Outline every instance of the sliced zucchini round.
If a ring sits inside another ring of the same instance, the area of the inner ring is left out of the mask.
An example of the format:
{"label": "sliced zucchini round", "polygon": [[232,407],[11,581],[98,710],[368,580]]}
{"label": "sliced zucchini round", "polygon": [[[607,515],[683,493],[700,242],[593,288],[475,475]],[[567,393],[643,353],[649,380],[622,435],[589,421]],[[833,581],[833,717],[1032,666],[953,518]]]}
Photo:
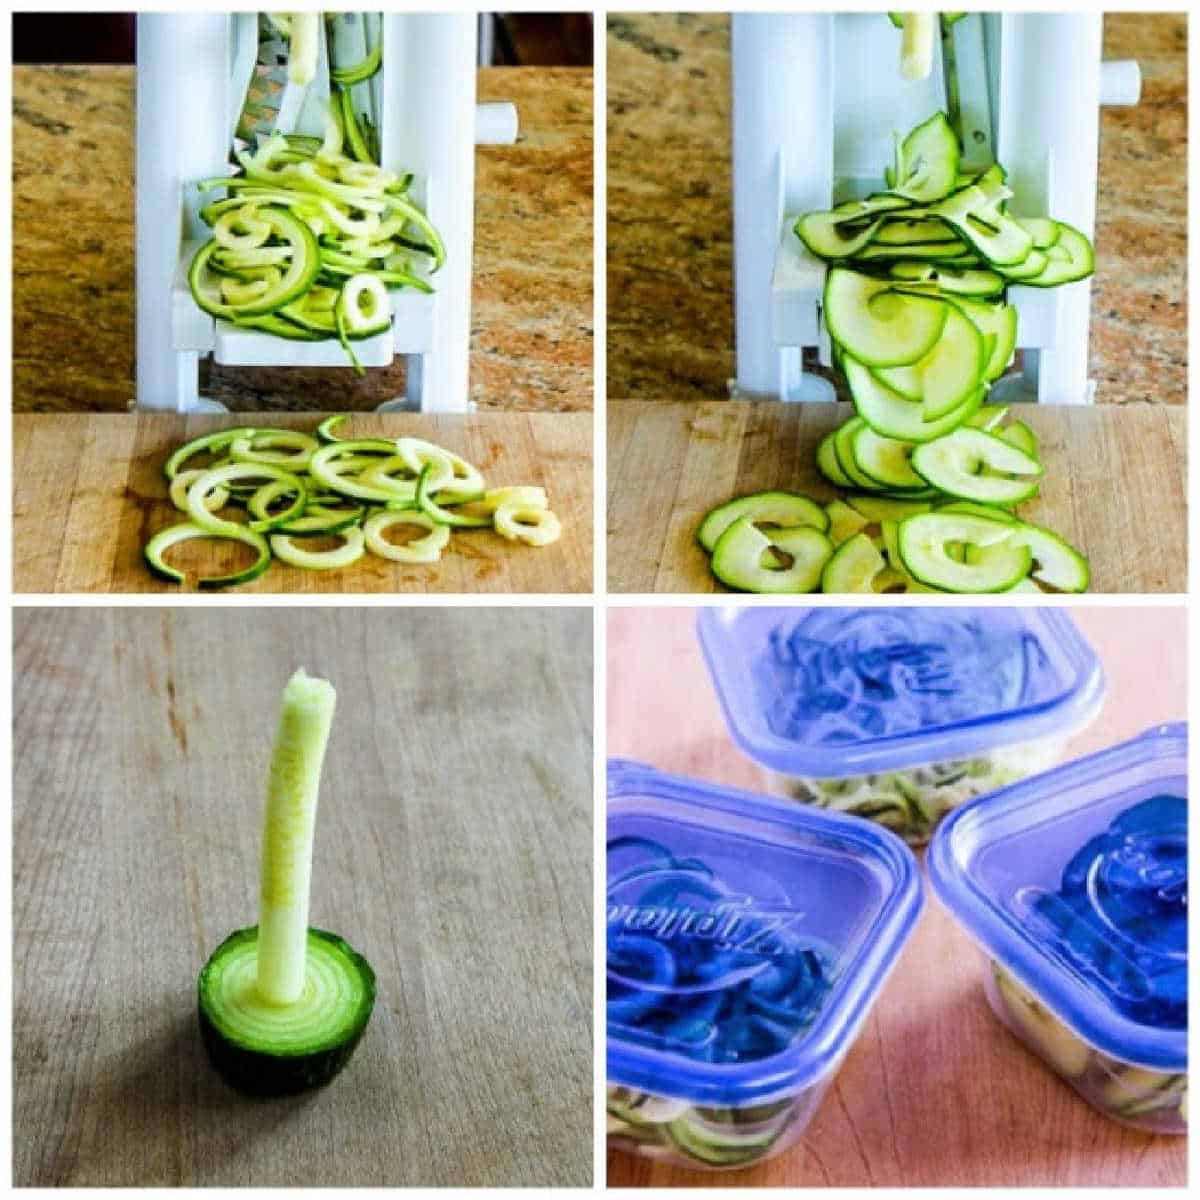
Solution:
{"label": "sliced zucchini round", "polygon": [[942,200],[929,210],[929,215],[940,217],[949,224],[992,266],[1009,266],[1022,263],[1032,248],[1032,236],[999,208],[999,204],[1012,193],[1002,185],[990,187],[974,184]]}
{"label": "sliced zucchini round", "polygon": [[367,512],[366,505],[344,508],[311,503],[305,509],[303,515],[278,526],[272,531],[296,537],[334,536],[353,526],[361,524]]}
{"label": "sliced zucchini round", "polygon": [[1016,344],[1017,330],[1017,309],[1008,303],[992,304],[956,295],[950,299],[972,322],[985,339],[990,335],[995,336],[991,355],[984,370],[983,382],[992,382],[1002,376],[1013,356]]}
{"label": "sliced zucchini round", "polygon": [[1071,593],[1085,593],[1090,585],[1090,566],[1088,560],[1063,539],[1047,529],[1025,522],[1016,522],[1010,540],[1015,544],[1027,546],[1032,554],[1031,576],[1060,592]]}
{"label": "sliced zucchini round", "polygon": [[808,213],[798,219],[794,227],[795,233],[812,254],[824,260],[836,260],[852,257],[869,244],[883,224],[882,217],[863,225],[847,222],[844,218],[839,221],[834,211]]}
{"label": "sliced zucchini round", "polygon": [[[475,514],[460,512],[445,508],[438,504],[433,495],[438,486],[434,482],[435,476],[440,481],[444,480],[443,467],[448,465],[430,459],[421,467],[415,494],[416,507],[439,524],[463,528],[482,528],[494,525],[495,513],[481,513]],[[523,509],[535,510],[536,505],[524,505]]]}
{"label": "sliced zucchini round", "polygon": [[1054,287],[1086,278],[1094,272],[1094,250],[1088,238],[1072,226],[1056,220],[1060,235],[1044,252],[1046,256],[1046,264],[1041,274],[1021,280],[1024,286]]}
{"label": "sliced zucchini round", "polygon": [[173,480],[187,461],[198,453],[205,452],[218,456],[234,441],[240,438],[254,436],[258,431],[251,427],[236,427],[192,439],[171,454],[164,465],[164,472],[168,480]]}
{"label": "sliced zucchini round", "polygon": [[210,259],[222,248],[216,240],[205,243],[195,254],[188,272],[189,287],[197,305],[212,316],[227,319],[270,314],[306,293],[316,281],[322,267],[321,254],[316,238],[307,224],[283,207],[265,206],[257,210],[257,218],[270,223],[273,233],[281,238],[290,252],[284,264],[285,269],[279,281],[260,295],[242,304],[232,305],[223,301],[219,286],[215,286],[209,278]]}
{"label": "sliced zucchini round", "polygon": [[902,213],[885,220],[874,240],[875,245],[899,246],[959,243],[958,235],[944,223],[937,219],[917,217],[907,217]]}
{"label": "sliced zucchini round", "polygon": [[922,406],[905,399],[878,380],[866,366],[847,354],[844,361],[844,368],[858,414],[881,435],[903,441],[918,443],[931,441],[950,432],[966,421],[982,402],[984,389],[978,389],[967,397],[958,407],[937,420],[925,421]]}
{"label": "sliced zucchini round", "polygon": [[746,517],[756,524],[765,524],[782,527],[810,526],[825,533],[829,527],[829,516],[821,506],[806,496],[782,491],[764,491],[733,499],[710,510],[697,530],[696,537],[702,547],[711,554],[723,533],[738,519]]}
{"label": "sliced zucchini round", "polygon": [[[732,589],[746,592],[780,594],[812,592],[819,587],[823,568],[833,552],[832,543],[824,533],[808,525],[763,532],[748,517],[740,517],[725,531],[715,545],[710,567],[718,580]],[[785,565],[782,555],[791,560]]]}
{"label": "sliced zucchini round", "polygon": [[973,268],[958,269],[953,267],[924,262],[905,260],[889,265],[889,275],[903,285],[921,286],[926,285],[943,294],[965,295],[980,298],[996,296],[1003,292],[1006,282],[1001,275],[991,269]]}
{"label": "sliced zucchini round", "polygon": [[1035,460],[1039,460],[1037,439],[1032,429],[1022,421],[1014,421],[1000,430],[996,431],[998,437],[1025,453]]}
{"label": "sliced zucchini round", "polygon": [[1049,217],[1039,217],[1029,218],[1014,215],[1013,220],[1031,235],[1033,248],[1044,251],[1057,242],[1061,232],[1061,225]]}
{"label": "sliced zucchini round", "polygon": [[874,593],[873,583],[887,565],[875,544],[867,534],[859,532],[840,545],[826,563],[822,574],[821,589],[824,593],[862,594]]}
{"label": "sliced zucchini round", "polygon": [[[1033,557],[1027,546],[1015,544],[1011,539],[1012,527],[1006,523],[964,514],[954,514],[940,511],[908,517],[897,526],[897,548],[905,570],[920,582],[945,591],[969,594],[1007,592],[1029,573]],[[975,553],[963,556],[972,561],[957,561],[950,551],[958,546],[973,549]]]}
{"label": "sliced zucchini round", "polygon": [[212,1065],[231,1087],[254,1096],[282,1096],[322,1086],[331,1081],[349,1061],[369,1022],[376,996],[376,978],[368,961],[337,935],[315,928],[308,928],[304,991],[296,1004],[275,1005],[260,997],[257,987],[257,952],[258,926],[236,931],[217,947],[199,975],[198,1006],[201,1036]]}
{"label": "sliced zucchini round", "polygon": [[938,341],[946,320],[946,304],[940,300],[896,292],[890,282],[835,266],[828,272],[824,294],[824,317],[831,336],[841,343],[847,354],[873,367],[899,366],[919,361]]}
{"label": "sliced zucchini round", "polygon": [[318,571],[339,569],[351,565],[363,556],[365,549],[364,531],[356,525],[339,531],[336,536],[342,539],[343,544],[330,550],[318,551],[308,550],[296,545],[289,534],[275,533],[270,536],[270,549],[280,560],[298,568]]}
{"label": "sliced zucchini round", "polygon": [[317,425],[316,434],[321,442],[337,442],[343,440],[336,433],[337,427],[349,419],[348,414],[336,414],[325,418]]}
{"label": "sliced zucchini round", "polygon": [[1029,497],[1037,488],[1037,480],[1044,472],[1036,460],[997,436],[980,430],[961,428],[945,436],[915,448],[912,457],[912,469],[930,484],[951,496],[986,503],[1017,503]]}
{"label": "sliced zucchini round", "polygon": [[910,458],[913,451],[913,444],[882,436],[865,423],[854,434],[852,440],[852,450],[858,468],[878,485],[893,490],[923,490],[927,482],[912,469]]}
{"label": "sliced zucchini round", "polygon": [[861,416],[854,416],[849,419],[836,431],[833,444],[839,465],[851,482],[850,486],[866,491],[881,490],[881,485],[859,467],[854,451],[854,439],[860,430],[867,427]]}
{"label": "sliced zucchini round", "polygon": [[[415,510],[385,511],[376,513],[366,520],[363,529],[367,549],[376,555],[394,561],[425,564],[438,561],[451,536],[450,528],[435,521],[425,513]],[[384,531],[393,524],[405,524],[427,529],[427,535],[402,544],[389,542],[384,536]]]}
{"label": "sliced zucchini round", "polygon": [[894,193],[922,204],[926,204],[941,200],[953,191],[959,174],[960,154],[959,142],[944,112],[939,110],[908,134],[898,148],[894,182],[890,190]]}
{"label": "sliced zucchini round", "polygon": [[954,410],[981,384],[986,366],[983,338],[975,326],[959,309],[950,304],[942,334],[932,349],[918,362],[909,366],[878,370],[874,372],[886,386],[910,399],[919,399],[922,405],[922,416],[925,421],[934,421]]}
{"label": "sliced zucchini round", "polygon": [[263,535],[243,526],[231,524],[229,529],[215,532],[191,522],[182,522],[160,531],[146,543],[143,553],[152,573],[173,583],[183,583],[186,577],[184,573],[166,563],[163,556],[171,547],[183,541],[198,538],[223,538],[240,541],[252,547],[258,553],[255,562],[243,570],[226,575],[201,577],[196,581],[199,588],[214,589],[250,582],[267,570],[271,561],[270,547]]}
{"label": "sliced zucchini round", "polygon": [[557,541],[561,535],[561,524],[556,514],[551,510],[542,506],[523,504],[519,502],[510,502],[497,508],[494,514],[494,528],[496,533],[511,541],[519,541],[534,547],[543,547]]}
{"label": "sliced zucchini round", "polygon": [[833,430],[826,434],[821,440],[817,448],[816,459],[818,470],[828,481],[838,487],[849,488],[853,486],[852,482],[842,469],[836,455],[835,440],[838,430]]}

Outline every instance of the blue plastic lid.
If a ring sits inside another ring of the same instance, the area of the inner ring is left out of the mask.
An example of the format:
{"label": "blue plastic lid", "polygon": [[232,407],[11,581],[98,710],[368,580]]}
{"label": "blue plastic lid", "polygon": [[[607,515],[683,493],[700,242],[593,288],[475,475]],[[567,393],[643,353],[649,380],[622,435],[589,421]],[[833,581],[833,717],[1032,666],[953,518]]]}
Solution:
{"label": "blue plastic lid", "polygon": [[923,903],[917,861],[901,839],[872,822],[674,776],[623,759],[608,764],[607,943],[608,1082],[699,1104],[740,1107],[797,1092],[836,1067],[906,941]]}
{"label": "blue plastic lid", "polygon": [[956,810],[940,825],[929,848],[927,861],[934,890],[977,941],[1079,1036],[1105,1054],[1139,1065],[1174,1072],[1187,1070],[1187,732],[1183,723],[1156,727],[1133,740],[989,794]]}
{"label": "blue plastic lid", "polygon": [[831,778],[902,769],[985,754],[999,747],[1071,732],[1094,716],[1104,695],[1103,673],[1096,656],[1067,615],[1059,608],[875,607],[774,608],[757,606],[706,608],[697,620],[701,646],[732,736],[748,755],[773,770],[796,776]]}

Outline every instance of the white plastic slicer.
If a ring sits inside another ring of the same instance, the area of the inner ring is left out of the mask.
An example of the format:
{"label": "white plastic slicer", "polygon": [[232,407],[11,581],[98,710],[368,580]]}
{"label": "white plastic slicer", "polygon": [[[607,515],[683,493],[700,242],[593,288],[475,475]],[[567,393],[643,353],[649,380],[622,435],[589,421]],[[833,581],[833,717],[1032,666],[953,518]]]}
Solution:
{"label": "white plastic slicer", "polygon": [[[803,370],[803,350],[816,347],[827,366],[830,346],[819,320],[826,265],[808,252],[792,231],[797,216],[883,189],[882,167],[892,160],[892,131],[904,132],[946,105],[944,64],[936,53],[929,76],[913,82],[900,76],[900,36],[884,13],[735,14],[732,21],[734,230],[737,395],[803,401],[835,398],[828,380]],[[1005,12],[968,14],[951,27],[964,129],[969,132],[963,160],[982,165],[999,160],[1008,170],[1013,212],[1060,218],[1094,238],[1100,104],[1137,104],[1141,80],[1136,62],[1101,62],[1102,15]],[[1087,404],[1095,391],[1087,376],[1090,281],[1050,289],[1010,286],[1007,297],[1017,307],[1022,369],[1005,377],[991,390],[994,399]]]}
{"label": "white plastic slicer", "polygon": [[[293,342],[212,319],[195,305],[186,282],[187,264],[208,233],[198,211],[213,195],[202,198],[193,185],[197,180],[229,173],[230,155],[259,53],[259,14],[141,13],[137,25],[137,157],[136,176],[137,406],[147,410],[221,411],[222,405],[199,396],[200,357],[211,353],[218,363],[251,366],[345,367],[348,359],[338,342]],[[467,13],[382,13],[371,30],[384,41],[382,69],[363,85],[378,120],[381,166],[414,174],[412,194],[438,229],[448,249],[447,261],[434,278],[435,294],[391,291],[392,329],[355,344],[364,366],[387,366],[396,355],[407,355],[407,395],[380,407],[464,412],[468,407],[468,371],[474,205],[474,148],[477,142],[515,142],[517,121],[511,105],[476,105],[477,17]],[[286,83],[279,101],[279,128],[321,136],[325,117],[322,90],[311,84],[309,93]],[[341,32],[346,13],[334,17],[335,38],[350,39],[332,46],[321,21],[318,80],[325,80],[331,53],[339,66],[354,61],[354,36],[363,37],[364,22]]]}

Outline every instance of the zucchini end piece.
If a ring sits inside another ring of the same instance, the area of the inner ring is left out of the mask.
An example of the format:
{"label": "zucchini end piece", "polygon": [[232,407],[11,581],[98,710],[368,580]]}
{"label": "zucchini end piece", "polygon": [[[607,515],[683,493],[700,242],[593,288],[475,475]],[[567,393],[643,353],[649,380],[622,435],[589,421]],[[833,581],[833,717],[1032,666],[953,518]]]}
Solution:
{"label": "zucchini end piece", "polygon": [[258,930],[256,926],[236,931],[218,946],[200,973],[198,983],[198,1014],[201,1037],[212,1066],[228,1085],[245,1095],[264,1098],[294,1094],[326,1085],[347,1065],[369,1022],[376,998],[376,976],[367,960],[336,934],[310,927],[307,934],[308,973],[303,997],[293,1005],[275,1006],[259,998],[255,989]]}

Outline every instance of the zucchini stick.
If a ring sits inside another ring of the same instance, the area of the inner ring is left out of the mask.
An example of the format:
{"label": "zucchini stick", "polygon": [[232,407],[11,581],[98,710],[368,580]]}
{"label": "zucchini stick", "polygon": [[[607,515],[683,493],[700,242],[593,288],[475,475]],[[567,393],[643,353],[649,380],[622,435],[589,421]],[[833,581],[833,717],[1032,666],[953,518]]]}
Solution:
{"label": "zucchini stick", "polygon": [[907,80],[914,81],[927,78],[931,72],[935,17],[933,12],[910,12],[903,15],[901,54],[901,74]]}
{"label": "zucchini stick", "polygon": [[328,681],[310,677],[300,668],[285,687],[270,772],[261,861],[259,932],[257,950],[257,987],[263,999],[278,1006],[296,1003],[304,989],[313,841],[321,770],[336,704],[336,691]]}

